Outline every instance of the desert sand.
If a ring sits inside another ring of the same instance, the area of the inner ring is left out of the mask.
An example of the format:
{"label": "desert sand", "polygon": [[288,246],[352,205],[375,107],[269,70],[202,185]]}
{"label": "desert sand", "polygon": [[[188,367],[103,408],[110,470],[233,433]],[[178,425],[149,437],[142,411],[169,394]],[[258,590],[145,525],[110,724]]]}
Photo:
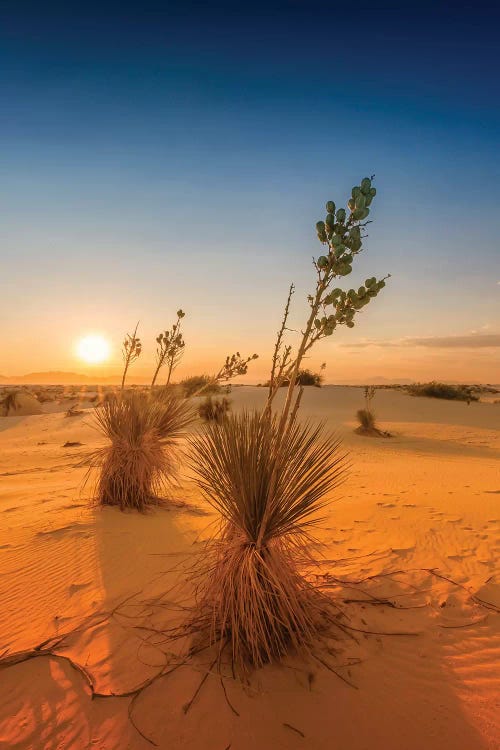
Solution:
{"label": "desert sand", "polygon": [[[28,651],[31,657],[0,669],[0,748],[59,750],[66,748],[170,748],[233,750],[274,749],[423,750],[493,750],[500,746],[500,605],[500,405],[414,398],[394,390],[378,390],[374,405],[381,427],[394,437],[380,440],[354,434],[356,409],[363,407],[362,389],[328,386],[304,391],[302,418],[323,419],[340,432],[350,455],[351,471],[317,532],[322,561],[317,570],[348,582],[341,586],[332,583],[332,592],[341,598],[358,637],[332,639],[327,661],[335,670],[295,657],[257,672],[247,686],[211,673],[195,693],[208,668],[201,656],[183,665],[167,645],[172,672],[153,682],[137,696],[99,697],[132,691],[166,664],[158,634],[138,628],[179,616],[171,607],[155,608],[151,597],[168,592],[180,576],[172,569],[199,548],[214,516],[187,477],[172,495],[171,504],[144,515],[91,506],[91,485],[84,485],[86,455],[99,444],[88,400],[81,416],[64,416],[72,401],[42,403],[42,415],[0,417],[0,656]],[[264,388],[233,388],[233,409],[264,405]],[[73,631],[57,645],[56,638]],[[351,587],[349,581],[367,580]]]}

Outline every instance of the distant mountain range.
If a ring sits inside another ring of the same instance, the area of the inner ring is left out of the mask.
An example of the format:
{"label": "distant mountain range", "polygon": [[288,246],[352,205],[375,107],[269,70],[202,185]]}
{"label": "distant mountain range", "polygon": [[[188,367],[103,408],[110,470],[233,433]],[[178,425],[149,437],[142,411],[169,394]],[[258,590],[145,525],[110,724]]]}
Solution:
{"label": "distant mountain range", "polygon": [[[121,373],[108,376],[102,376],[98,375],[90,376],[72,372],[56,371],[34,372],[23,375],[9,376],[0,375],[0,384],[5,385],[15,384],[42,385],[115,385],[121,383]],[[414,379],[406,378],[387,378],[380,376],[372,376],[365,379],[355,378],[348,380],[339,380],[333,385],[345,385],[360,386],[369,384],[374,385],[406,385],[417,382]],[[127,379],[127,384],[142,385],[148,385],[151,381],[150,376],[131,375]],[[445,381],[454,384],[459,384],[461,381]],[[500,388],[500,384],[495,387]]]}
{"label": "distant mountain range", "polygon": [[[0,375],[0,384],[19,384],[42,385],[61,385],[111,384],[120,384],[121,380],[121,375],[101,376],[102,375],[89,376],[77,373],[58,371],[53,371],[49,372],[36,372],[23,375],[7,376]],[[148,384],[152,379],[148,376],[135,376],[131,375],[126,382],[130,384]]]}

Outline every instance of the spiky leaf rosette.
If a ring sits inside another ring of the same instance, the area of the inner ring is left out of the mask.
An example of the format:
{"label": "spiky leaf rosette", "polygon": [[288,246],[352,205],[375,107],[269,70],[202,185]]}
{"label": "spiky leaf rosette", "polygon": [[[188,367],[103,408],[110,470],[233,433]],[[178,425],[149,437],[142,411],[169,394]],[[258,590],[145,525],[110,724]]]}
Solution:
{"label": "spiky leaf rosette", "polygon": [[149,393],[126,393],[110,398],[97,408],[95,414],[98,429],[109,440],[108,444],[93,453],[91,459],[91,468],[99,467],[99,474],[96,485],[96,497],[100,504],[117,505],[122,509],[131,508],[144,511],[175,478],[180,439],[184,437],[186,428],[194,419],[194,412],[186,401],[169,392],[151,398]]}
{"label": "spiky leaf rosette", "polygon": [[228,416],[222,424],[211,423],[202,434],[189,439],[192,450],[191,465],[195,472],[196,481],[208,502],[222,517],[221,534],[208,547],[209,555],[197,593],[197,613],[191,624],[191,631],[222,647],[230,643],[232,663],[243,673],[250,667],[258,667],[283,655],[291,648],[298,649],[311,645],[319,628],[324,626],[325,599],[301,573],[311,540],[310,528],[319,521],[328,495],[343,479],[347,463],[337,438],[323,434],[322,426],[303,425],[296,422],[283,434],[279,432],[277,419],[273,416],[246,412]]}

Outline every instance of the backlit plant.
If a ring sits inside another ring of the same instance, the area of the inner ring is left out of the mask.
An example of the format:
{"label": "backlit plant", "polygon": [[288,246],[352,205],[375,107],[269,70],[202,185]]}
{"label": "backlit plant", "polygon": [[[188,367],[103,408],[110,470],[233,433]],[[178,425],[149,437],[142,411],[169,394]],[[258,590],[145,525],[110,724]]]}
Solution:
{"label": "backlit plant", "polygon": [[[204,497],[220,516],[220,532],[207,544],[207,552],[193,578],[196,599],[191,617],[178,633],[195,635],[194,649],[202,642],[217,645],[219,661],[226,646],[230,645],[230,662],[239,674],[281,657],[290,649],[312,650],[325,623],[333,623],[337,611],[333,603],[302,571],[306,560],[312,563],[311,530],[328,502],[328,495],[345,478],[345,457],[335,436],[323,434],[322,426],[302,425],[296,420],[303,387],[296,388],[303,359],[317,342],[333,334],[338,326],[354,327],[356,318],[385,285],[385,279],[368,278],[363,285],[346,291],[333,286],[336,280],[351,273],[354,259],[362,250],[366,221],[376,192],[369,177],[352,189],[347,211],[328,200],[326,218],[316,224],[318,238],[326,250],[313,262],[316,275],[316,288],[308,298],[310,311],[296,350],[286,342],[287,324],[294,287],[290,287],[283,318],[274,349],[267,403],[264,410],[229,415],[219,424],[212,421],[202,434],[191,438],[192,455],[191,466]],[[283,407],[276,411],[274,400],[283,382],[289,383]]]}
{"label": "backlit plant", "polygon": [[157,363],[151,385],[154,386],[161,368],[165,366],[167,369],[167,374],[166,385],[169,385],[172,373],[179,363],[184,353],[185,344],[181,330],[181,322],[185,315],[182,309],[177,310],[177,319],[170,329],[160,333],[156,338],[157,348],[156,353]]}

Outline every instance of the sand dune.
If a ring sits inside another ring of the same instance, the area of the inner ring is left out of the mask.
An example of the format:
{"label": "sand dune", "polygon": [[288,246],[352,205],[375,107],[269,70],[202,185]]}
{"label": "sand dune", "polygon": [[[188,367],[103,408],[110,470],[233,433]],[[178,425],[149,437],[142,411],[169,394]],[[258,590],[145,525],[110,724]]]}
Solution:
{"label": "sand dune", "polygon": [[[92,698],[92,692],[124,693],[157,674],[165,658],[155,640],[145,643],[145,631],[137,630],[149,598],[169,589],[178,579],[171,569],[198,545],[213,517],[188,480],[172,499],[179,504],[144,515],[94,508],[89,502],[90,486],[83,486],[85,457],[99,442],[88,408],[83,415],[65,418],[68,402],[42,404],[43,415],[0,418],[0,654],[24,651],[86,623],[57,647],[91,675],[92,684],[66,660],[42,655],[0,670],[0,747],[33,748],[151,748],[150,739],[160,748],[249,750],[254,747],[371,750],[375,748],[415,750],[495,750],[500,734],[500,620],[492,605],[500,606],[500,410],[491,403],[461,403],[412,398],[396,390],[378,390],[374,405],[382,427],[395,435],[383,441],[354,435],[354,412],[363,405],[361,388],[328,387],[305,390],[302,417],[325,419],[342,433],[353,463],[349,479],[338,493],[318,534],[325,559],[317,571],[346,581],[367,579],[362,586],[332,584],[344,601],[357,637],[333,639],[327,660],[337,675],[319,662],[307,663],[297,657],[259,671],[246,688],[210,674],[188,711],[184,712],[208,666],[201,656],[155,681],[134,700],[129,721],[130,697]],[[263,405],[264,389],[247,387],[232,391],[233,409]],[[171,611],[150,609],[145,622],[160,626],[173,617]],[[388,599],[384,606],[358,600]],[[172,668],[179,657],[169,653]]]}

